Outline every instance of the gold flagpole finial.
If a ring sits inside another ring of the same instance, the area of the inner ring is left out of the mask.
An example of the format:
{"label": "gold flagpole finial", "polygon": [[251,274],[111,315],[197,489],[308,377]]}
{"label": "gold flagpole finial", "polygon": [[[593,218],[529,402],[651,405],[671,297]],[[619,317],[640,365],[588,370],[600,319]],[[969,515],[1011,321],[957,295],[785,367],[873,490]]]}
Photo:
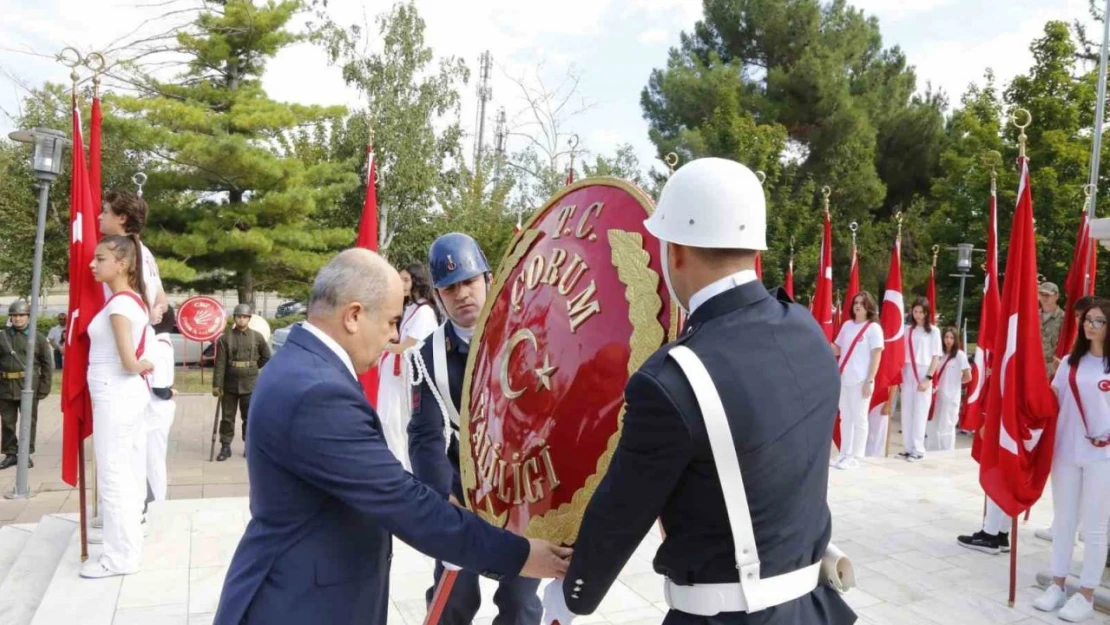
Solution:
{"label": "gold flagpole finial", "polygon": [[823,198],[823,208],[825,213],[829,215],[830,209],[830,204],[831,188],[828,186],[823,186],[821,191]]}
{"label": "gold flagpole finial", "polygon": [[93,80],[94,90],[94,98],[98,98],[101,81],[100,77],[107,67],[106,59],[101,53],[95,52],[91,52],[84,60],[85,66],[94,72]]}
{"label": "gold flagpole finial", "polygon": [[900,211],[895,214],[895,219],[897,222],[897,237],[900,242],[902,234],[903,218],[903,213]]}
{"label": "gold flagpole finial", "polygon": [[[1019,129],[1020,133],[1018,138],[1019,146],[1019,156],[1026,159],[1026,142],[1028,137],[1025,133],[1025,129],[1031,125],[1032,121],[1032,115],[1027,109],[1019,108],[1014,111],[1011,117],[1011,123]],[[1024,115],[1025,121],[1024,125],[1018,121]]]}
{"label": "gold flagpole finial", "polygon": [[851,233],[852,239],[853,248],[856,248],[857,234],[859,227],[859,223],[854,221],[849,224],[849,229]]}
{"label": "gold flagpole finial", "polygon": [[[58,61],[67,67],[71,68],[71,72],[70,77],[72,82],[74,95],[76,95],[77,85],[79,78],[76,68],[84,64],[85,60],[77,49],[70,47],[66,47],[55,57]],[[68,55],[72,53],[72,58]]]}
{"label": "gold flagpole finial", "polygon": [[932,248],[933,254],[932,267],[935,268],[937,264],[940,249],[940,245],[933,245]]}
{"label": "gold flagpole finial", "polygon": [[673,175],[677,166],[679,162],[679,158],[676,152],[672,152],[667,154],[663,160],[668,167],[668,176]]}
{"label": "gold flagpole finial", "polygon": [[573,173],[574,166],[574,162],[575,152],[580,142],[579,136],[576,134],[572,134],[568,140],[568,145],[570,149],[570,169]]}
{"label": "gold flagpole finial", "polygon": [[990,150],[982,154],[981,158],[984,168],[989,169],[991,184],[991,189],[992,193],[997,193],[997,168],[1001,166],[1003,162],[1001,153],[996,150]]}
{"label": "gold flagpole finial", "polygon": [[132,181],[137,187],[137,195],[142,198],[143,192],[143,187],[148,179],[147,175],[142,172],[138,172],[132,176]]}

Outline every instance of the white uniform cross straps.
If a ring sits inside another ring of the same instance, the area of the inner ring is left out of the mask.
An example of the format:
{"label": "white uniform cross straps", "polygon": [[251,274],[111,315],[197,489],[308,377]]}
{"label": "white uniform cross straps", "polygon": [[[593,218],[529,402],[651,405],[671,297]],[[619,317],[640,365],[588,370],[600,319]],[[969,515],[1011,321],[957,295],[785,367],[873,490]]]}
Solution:
{"label": "white uniform cross straps", "polygon": [[735,547],[735,557],[740,577],[740,584],[710,584],[680,586],[667,579],[665,595],[671,608],[694,615],[711,616],[721,612],[756,612],[805,596],[817,586],[820,562],[796,571],[764,579],[760,577],[760,565],[746,493],[732,434],[720,396],[705,366],[693,351],[684,346],[676,346],[669,353],[687,376],[703,416],[716,468],[718,472]]}
{"label": "white uniform cross straps", "polygon": [[456,427],[460,427],[460,419],[458,410],[454,403],[450,393],[449,379],[446,356],[447,350],[445,332],[446,323],[437,328],[433,334],[433,361],[435,384],[443,400],[445,409],[450,420]]}

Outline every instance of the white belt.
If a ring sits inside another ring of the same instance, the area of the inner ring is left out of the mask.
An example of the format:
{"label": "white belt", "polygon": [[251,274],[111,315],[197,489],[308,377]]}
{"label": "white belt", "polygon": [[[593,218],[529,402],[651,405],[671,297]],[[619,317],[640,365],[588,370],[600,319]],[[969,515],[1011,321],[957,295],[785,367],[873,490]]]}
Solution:
{"label": "white belt", "polygon": [[[679,585],[666,578],[664,589],[665,601],[670,609],[696,616],[713,616],[720,613],[739,612],[749,612],[749,606],[740,582],[709,584]],[[821,564],[819,562],[805,568],[769,578],[759,579],[758,591],[765,608],[780,605],[807,595],[817,587]]]}

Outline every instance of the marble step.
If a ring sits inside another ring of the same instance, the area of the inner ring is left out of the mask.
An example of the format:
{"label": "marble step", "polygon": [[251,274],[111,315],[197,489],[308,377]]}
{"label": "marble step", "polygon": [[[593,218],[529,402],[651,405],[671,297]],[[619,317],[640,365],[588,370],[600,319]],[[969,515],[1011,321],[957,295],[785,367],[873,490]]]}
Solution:
{"label": "marble step", "polygon": [[0,623],[7,625],[30,625],[62,557],[77,527],[76,521],[61,515],[47,515],[35,526],[22,551],[11,566],[6,577],[0,585]]}
{"label": "marble step", "polygon": [[[1104,574],[1100,587],[1095,589],[1094,598],[1095,609],[1103,612],[1110,613],[1110,575]],[[1074,572],[1068,575],[1065,584],[1068,594],[1074,593],[1079,587],[1079,578]],[[1051,583],[1052,577],[1048,572],[1041,571],[1036,575],[1037,583],[1043,588],[1045,588]]]}
{"label": "marble step", "polygon": [[0,584],[5,579],[9,571],[22,552],[33,532],[34,525],[9,525],[0,527]]}
{"label": "marble step", "polygon": [[[80,531],[73,531],[59,560],[32,621],[30,625],[76,624],[83,625],[112,625],[115,617],[116,605],[125,578],[118,576],[101,579],[85,579],[78,576],[82,563],[80,559]],[[101,551],[100,545],[89,545],[90,557],[96,557]]]}

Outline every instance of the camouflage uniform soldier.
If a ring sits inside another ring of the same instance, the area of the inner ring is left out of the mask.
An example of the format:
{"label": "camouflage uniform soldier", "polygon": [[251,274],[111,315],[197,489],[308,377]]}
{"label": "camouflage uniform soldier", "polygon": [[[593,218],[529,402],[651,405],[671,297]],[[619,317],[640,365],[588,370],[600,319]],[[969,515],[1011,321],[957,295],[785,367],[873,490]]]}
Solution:
{"label": "camouflage uniform soldier", "polygon": [[[25,363],[27,344],[35,329],[29,327],[30,307],[26,301],[18,300],[11,304],[8,311],[11,326],[0,331],[0,420],[2,424],[2,436],[0,440],[0,450],[4,455],[0,469],[5,469],[17,464],[18,442],[18,429],[22,393],[25,381]],[[50,345],[41,337],[36,336],[35,344],[34,369],[35,392],[33,396],[29,451],[34,455],[37,426],[37,414],[38,402],[50,393],[53,370],[53,355]],[[33,461],[29,459],[29,466],[33,466]]]}
{"label": "camouflage uniform soldier", "polygon": [[223,334],[218,341],[213,386],[213,396],[222,397],[222,416],[219,429],[221,448],[216,460],[223,461],[231,456],[230,444],[234,437],[234,426],[237,409],[241,414],[243,439],[246,439],[249,402],[260,370],[270,359],[271,353],[268,343],[259,333],[248,327],[252,312],[250,304],[238,304],[234,310],[234,326],[232,330]]}
{"label": "camouflage uniform soldier", "polygon": [[1055,352],[1064,317],[1064,311],[1058,306],[1059,289],[1054,283],[1046,281],[1040,284],[1038,291],[1041,316],[1042,347],[1048,375],[1053,376],[1055,372]]}

